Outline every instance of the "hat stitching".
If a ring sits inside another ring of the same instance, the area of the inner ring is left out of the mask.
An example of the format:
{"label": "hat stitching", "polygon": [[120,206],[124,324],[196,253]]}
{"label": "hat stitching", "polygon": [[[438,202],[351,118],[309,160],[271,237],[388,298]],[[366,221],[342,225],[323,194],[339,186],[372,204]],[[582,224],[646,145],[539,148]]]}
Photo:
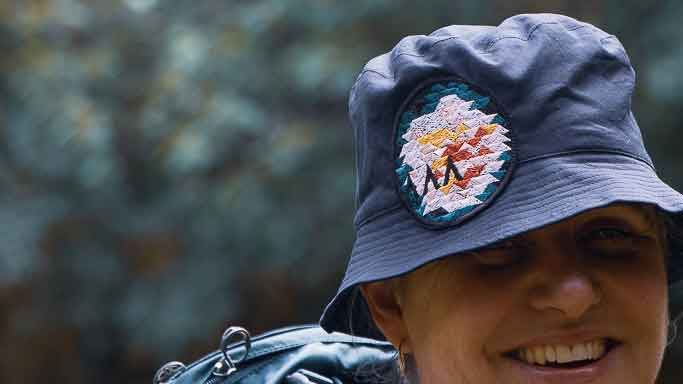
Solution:
{"label": "hat stitching", "polygon": [[[503,36],[489,42],[484,50],[478,50],[479,53],[490,54],[489,50],[501,40],[510,39],[516,39],[527,42],[531,39],[533,34],[540,26],[545,25],[558,24],[563,25],[559,22],[548,22],[544,23],[538,23],[531,28],[526,38],[524,38],[517,36]],[[384,78],[394,80],[396,77],[396,71],[399,69],[395,69],[391,75],[383,73],[373,69],[363,69],[358,76],[358,81],[364,76],[366,72],[374,73]],[[408,56],[420,58],[424,57],[426,55],[410,52],[402,52],[393,57],[391,61],[394,61],[402,56]],[[452,36],[446,38],[440,39],[434,42],[429,46],[429,50],[435,46],[446,41],[455,39],[462,40],[462,37],[458,36]],[[571,28],[567,28],[567,31],[574,31],[588,26],[586,25],[578,25]],[[604,39],[606,39],[615,36],[609,36]]]}
{"label": "hat stitching", "polygon": [[375,213],[368,216],[362,220],[355,223],[355,228],[359,228],[364,225],[368,222],[373,220],[388,213],[389,212],[396,210],[403,207],[403,202],[399,202],[392,205],[382,209]]}
{"label": "hat stitching", "polygon": [[561,156],[574,154],[587,153],[609,153],[613,154],[622,155],[639,161],[644,163],[654,170],[656,169],[650,162],[643,158],[637,155],[624,151],[609,149],[587,149],[578,149],[563,151],[559,151],[550,153],[546,153],[537,155],[524,159],[520,159],[518,163],[520,164],[538,160],[551,157]]}
{"label": "hat stitching", "polygon": [[[381,73],[376,70],[372,69],[363,69],[357,78],[360,79],[366,72],[370,72],[375,73],[385,78],[393,80],[396,78],[396,68],[391,75]],[[391,61],[396,61],[399,57],[404,56],[408,56],[420,58],[424,57],[426,55],[410,52],[402,52],[393,57]],[[436,45],[444,41],[456,39],[461,40],[462,38],[458,36],[445,37],[447,38],[440,39],[434,42],[429,46],[428,50],[430,50]]]}
{"label": "hat stitching", "polygon": [[[533,35],[539,27],[546,25],[553,25],[557,24],[562,25],[562,23],[558,22],[547,22],[543,23],[539,23],[533,26],[527,34],[527,38],[523,38],[518,36],[506,36],[500,37],[491,41],[487,46],[482,53],[488,53],[489,48],[490,49],[501,40],[510,39],[515,39],[527,42],[531,39]],[[587,25],[577,25],[571,28],[564,28],[568,31],[574,31],[583,28],[587,27]]]}
{"label": "hat stitching", "polygon": [[607,40],[611,39],[615,39],[618,40],[618,38],[614,35],[610,35],[605,37],[601,39],[600,40],[601,44],[602,43]]}

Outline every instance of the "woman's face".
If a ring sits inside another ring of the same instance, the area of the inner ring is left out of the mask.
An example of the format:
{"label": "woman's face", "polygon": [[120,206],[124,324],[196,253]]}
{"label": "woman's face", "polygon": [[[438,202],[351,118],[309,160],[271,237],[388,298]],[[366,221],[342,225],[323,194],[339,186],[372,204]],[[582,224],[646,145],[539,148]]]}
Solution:
{"label": "woman's face", "polygon": [[390,341],[414,356],[421,384],[451,383],[619,383],[654,383],[666,344],[667,317],[667,284],[662,231],[652,212],[635,206],[618,205],[591,211],[475,253],[463,254],[430,264],[401,278],[366,285],[362,288],[376,322]]}

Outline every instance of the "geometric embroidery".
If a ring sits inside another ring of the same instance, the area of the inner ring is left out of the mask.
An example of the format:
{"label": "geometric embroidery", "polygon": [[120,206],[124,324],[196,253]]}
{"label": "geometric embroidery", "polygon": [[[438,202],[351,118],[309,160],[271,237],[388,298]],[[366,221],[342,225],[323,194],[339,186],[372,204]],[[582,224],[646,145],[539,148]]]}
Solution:
{"label": "geometric embroidery", "polygon": [[450,224],[460,221],[478,207],[491,200],[512,166],[511,140],[505,121],[490,98],[482,95],[461,81],[446,81],[433,84],[417,94],[402,111],[398,124],[396,142],[398,148],[396,173],[399,180],[399,191],[411,210],[426,222],[438,224]]}

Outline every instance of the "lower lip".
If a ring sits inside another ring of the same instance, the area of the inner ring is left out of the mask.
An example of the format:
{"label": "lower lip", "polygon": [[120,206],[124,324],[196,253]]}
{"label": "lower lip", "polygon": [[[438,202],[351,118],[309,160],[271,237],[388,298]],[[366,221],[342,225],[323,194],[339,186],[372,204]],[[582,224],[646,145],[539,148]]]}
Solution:
{"label": "lower lip", "polygon": [[521,381],[527,383],[552,384],[578,384],[602,382],[602,380],[615,365],[621,351],[622,345],[616,345],[602,358],[582,367],[565,369],[561,368],[552,368],[527,364],[517,360],[509,358],[505,359],[510,363],[512,370],[517,372],[517,376],[521,376],[524,380]]}

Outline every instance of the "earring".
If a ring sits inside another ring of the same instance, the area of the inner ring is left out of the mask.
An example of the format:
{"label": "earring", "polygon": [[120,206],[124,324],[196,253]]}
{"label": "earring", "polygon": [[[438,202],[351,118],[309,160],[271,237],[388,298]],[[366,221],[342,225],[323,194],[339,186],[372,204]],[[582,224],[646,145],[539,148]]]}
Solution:
{"label": "earring", "polygon": [[679,314],[679,315],[672,319],[667,320],[667,347],[674,343],[677,336],[679,323],[683,318],[683,313]]}
{"label": "earring", "polygon": [[399,344],[398,350],[399,356],[399,361],[398,359],[399,367],[400,371],[402,375],[406,375],[406,354],[403,350],[403,342],[406,340],[402,340]]}

